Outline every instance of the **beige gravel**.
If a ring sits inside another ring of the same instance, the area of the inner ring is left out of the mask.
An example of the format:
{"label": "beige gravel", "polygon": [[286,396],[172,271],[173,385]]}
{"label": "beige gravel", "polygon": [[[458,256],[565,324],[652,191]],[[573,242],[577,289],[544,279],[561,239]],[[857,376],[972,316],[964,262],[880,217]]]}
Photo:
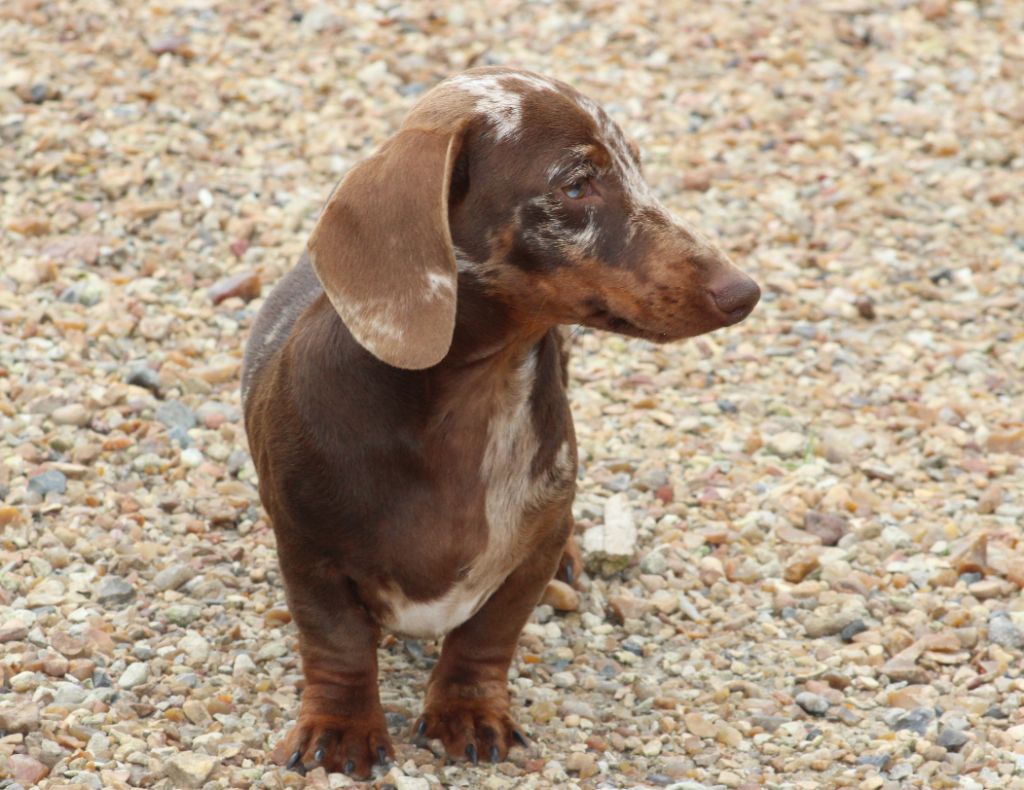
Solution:
{"label": "beige gravel", "polygon": [[283,772],[268,757],[296,714],[299,672],[269,529],[261,514],[240,420],[237,380],[243,342],[261,296],[298,257],[319,205],[340,173],[383,141],[424,88],[467,65],[515,63],[564,79],[601,100],[642,146],[649,178],[665,201],[713,235],[764,285],[765,300],[741,327],[668,348],[583,330],[577,338],[573,390],[583,469],[577,508],[580,530],[635,527],[635,554],[625,564],[595,555],[580,596],[558,588],[526,630],[512,677],[518,717],[536,743],[497,768],[454,766],[406,741],[437,644],[386,641],[381,686],[400,760],[377,784],[409,790],[440,788],[1024,788],[1024,4],[1011,0],[669,1],[451,4],[325,4],[196,0],[4,0],[0,19],[0,788],[342,787],[345,777]]}

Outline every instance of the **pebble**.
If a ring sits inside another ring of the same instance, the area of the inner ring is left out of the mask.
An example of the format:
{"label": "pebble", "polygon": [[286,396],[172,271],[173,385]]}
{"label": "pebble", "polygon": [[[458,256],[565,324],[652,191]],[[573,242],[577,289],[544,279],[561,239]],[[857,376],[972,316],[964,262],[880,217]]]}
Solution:
{"label": "pebble", "polygon": [[831,704],[826,698],[818,694],[805,691],[797,694],[794,702],[806,712],[816,716],[823,716],[828,710]]}
{"label": "pebble", "polygon": [[125,381],[130,384],[144,388],[156,394],[160,392],[160,383],[159,374],[147,365],[144,364],[131,366],[125,374]]}
{"label": "pebble", "polygon": [[769,436],[766,441],[766,448],[771,452],[784,458],[787,458],[803,454],[806,446],[806,438],[803,434],[791,431],[785,431]]}
{"label": "pebble", "polygon": [[966,743],[970,740],[969,736],[960,730],[949,728],[942,728],[936,739],[936,744],[950,752],[959,752]]}
{"label": "pebble", "polygon": [[13,754],[7,760],[10,778],[29,787],[36,785],[49,774],[49,768],[44,764],[30,756],[22,754]]}
{"label": "pebble", "polygon": [[615,494],[608,499],[604,508],[604,519],[602,525],[587,529],[582,535],[582,548],[588,570],[606,576],[611,576],[625,568],[634,558],[638,533],[631,507],[625,495]]}
{"label": "pebble", "polygon": [[118,679],[118,684],[121,688],[130,689],[142,684],[146,682],[149,678],[149,666],[143,662],[137,662],[128,665]]}
{"label": "pebble", "polygon": [[94,599],[103,606],[110,606],[127,603],[134,599],[136,595],[136,591],[134,587],[121,577],[114,575],[107,575],[101,579],[94,592]]}
{"label": "pebble", "polygon": [[579,609],[580,603],[579,594],[569,585],[559,580],[550,580],[540,602],[549,605],[559,611],[575,611]]}
{"label": "pebble", "polygon": [[217,759],[211,756],[186,751],[176,754],[168,760],[166,764],[165,775],[173,784],[177,788],[201,788],[217,766]]}
{"label": "pebble", "polygon": [[995,644],[1014,650],[1024,649],[1024,631],[1014,625],[1011,619],[1003,612],[997,612],[988,618],[988,639]]}
{"label": "pebble", "polygon": [[934,712],[928,708],[917,708],[907,713],[896,720],[892,727],[893,731],[908,730],[920,735],[925,735],[935,718]]}
{"label": "pebble", "polygon": [[67,477],[61,472],[55,469],[47,469],[29,478],[27,487],[29,491],[35,492],[41,496],[45,496],[50,493],[63,494],[67,491]]}
{"label": "pebble", "polygon": [[0,730],[9,733],[29,733],[38,729],[40,722],[40,709],[33,701],[15,701],[13,702],[0,702]]}
{"label": "pebble", "polygon": [[258,273],[254,271],[248,271],[223,278],[210,287],[208,291],[212,303],[216,305],[231,297],[237,297],[245,301],[250,301],[260,296],[261,290],[261,281]]}
{"label": "pebble", "polygon": [[79,427],[87,425],[90,420],[90,415],[88,410],[81,404],[68,404],[54,410],[51,416],[54,422],[59,425],[71,425]]}

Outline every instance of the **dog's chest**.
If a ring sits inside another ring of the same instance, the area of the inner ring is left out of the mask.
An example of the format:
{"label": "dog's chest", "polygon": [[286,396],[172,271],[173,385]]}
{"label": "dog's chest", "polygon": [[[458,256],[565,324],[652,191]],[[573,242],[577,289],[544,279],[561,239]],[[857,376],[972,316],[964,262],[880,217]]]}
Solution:
{"label": "dog's chest", "polygon": [[457,580],[442,597],[427,601],[411,601],[397,588],[387,591],[383,596],[390,611],[383,624],[391,630],[412,636],[427,637],[446,633],[469,619],[522,561],[537,530],[552,528],[551,524],[543,523],[551,504],[571,500],[576,468],[575,454],[564,423],[555,427],[564,434],[553,455],[537,470],[535,462],[544,444],[533,411],[532,393],[537,372],[537,355],[531,352],[518,368],[507,390],[503,392],[487,425],[486,439],[475,482],[483,494],[483,511],[481,515],[486,527],[486,542],[483,549],[462,568]]}

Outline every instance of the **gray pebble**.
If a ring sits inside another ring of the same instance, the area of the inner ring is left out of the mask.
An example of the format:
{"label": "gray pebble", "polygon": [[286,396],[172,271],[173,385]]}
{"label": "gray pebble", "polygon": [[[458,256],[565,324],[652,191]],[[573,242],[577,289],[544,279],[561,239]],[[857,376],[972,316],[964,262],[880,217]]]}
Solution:
{"label": "gray pebble", "polygon": [[795,699],[796,704],[808,713],[817,716],[821,716],[825,714],[830,706],[829,702],[824,696],[805,691],[798,694]]}
{"label": "gray pebble", "polygon": [[1014,625],[1005,612],[996,612],[988,619],[988,637],[990,641],[1003,647],[1011,649],[1019,649],[1024,647],[1024,633]]}
{"label": "gray pebble", "polygon": [[136,365],[131,367],[126,374],[125,379],[127,383],[147,389],[155,394],[159,392],[159,377],[158,373],[146,364]]}
{"label": "gray pebble", "polygon": [[118,575],[108,575],[103,577],[95,589],[94,594],[95,600],[103,606],[107,606],[126,603],[132,600],[136,594],[134,587]]}
{"label": "gray pebble", "polygon": [[969,736],[960,730],[946,727],[940,731],[936,740],[938,745],[952,752],[958,752],[969,741]]}
{"label": "gray pebble", "polygon": [[864,621],[858,618],[849,623],[841,630],[840,635],[843,642],[851,642],[856,635],[868,629]]}
{"label": "gray pebble", "polygon": [[192,409],[179,401],[166,401],[157,408],[155,414],[156,419],[166,426],[169,431],[176,431],[185,432],[195,427],[198,419]]}
{"label": "gray pebble", "polygon": [[49,469],[31,478],[28,483],[28,490],[37,493],[42,496],[52,493],[62,494],[66,492],[67,478],[63,473],[55,469]]}
{"label": "gray pebble", "polygon": [[928,708],[916,708],[896,720],[892,727],[893,731],[909,730],[921,735],[925,734],[935,717],[934,712]]}
{"label": "gray pebble", "polygon": [[870,765],[884,771],[891,761],[891,756],[887,754],[879,754],[875,755],[863,755],[857,758],[857,765]]}

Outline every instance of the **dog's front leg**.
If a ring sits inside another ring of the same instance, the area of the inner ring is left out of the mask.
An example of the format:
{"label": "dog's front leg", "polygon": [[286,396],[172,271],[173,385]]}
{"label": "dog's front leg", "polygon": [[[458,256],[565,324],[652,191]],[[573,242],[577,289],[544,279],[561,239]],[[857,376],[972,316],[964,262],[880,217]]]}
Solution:
{"label": "dog's front leg", "polygon": [[298,721],[275,755],[289,767],[323,765],[328,772],[343,772],[356,777],[369,777],[374,761],[385,765],[394,755],[379,697],[377,651],[380,632],[378,626],[356,599],[350,581],[335,576],[329,564],[306,556],[298,556],[279,541],[281,566],[288,593],[289,606],[298,629],[305,682]]}
{"label": "dog's front leg", "polygon": [[[565,527],[555,527],[529,556],[499,587],[476,614],[449,634],[444,641],[441,656],[430,677],[423,714],[415,726],[415,738],[436,738],[442,741],[449,756],[454,759],[465,757],[476,763],[481,756],[493,762],[503,761],[514,743],[527,744],[511,716],[507,674],[521,631],[558,566],[566,537]],[[560,515],[554,524],[571,524],[571,520]]]}

